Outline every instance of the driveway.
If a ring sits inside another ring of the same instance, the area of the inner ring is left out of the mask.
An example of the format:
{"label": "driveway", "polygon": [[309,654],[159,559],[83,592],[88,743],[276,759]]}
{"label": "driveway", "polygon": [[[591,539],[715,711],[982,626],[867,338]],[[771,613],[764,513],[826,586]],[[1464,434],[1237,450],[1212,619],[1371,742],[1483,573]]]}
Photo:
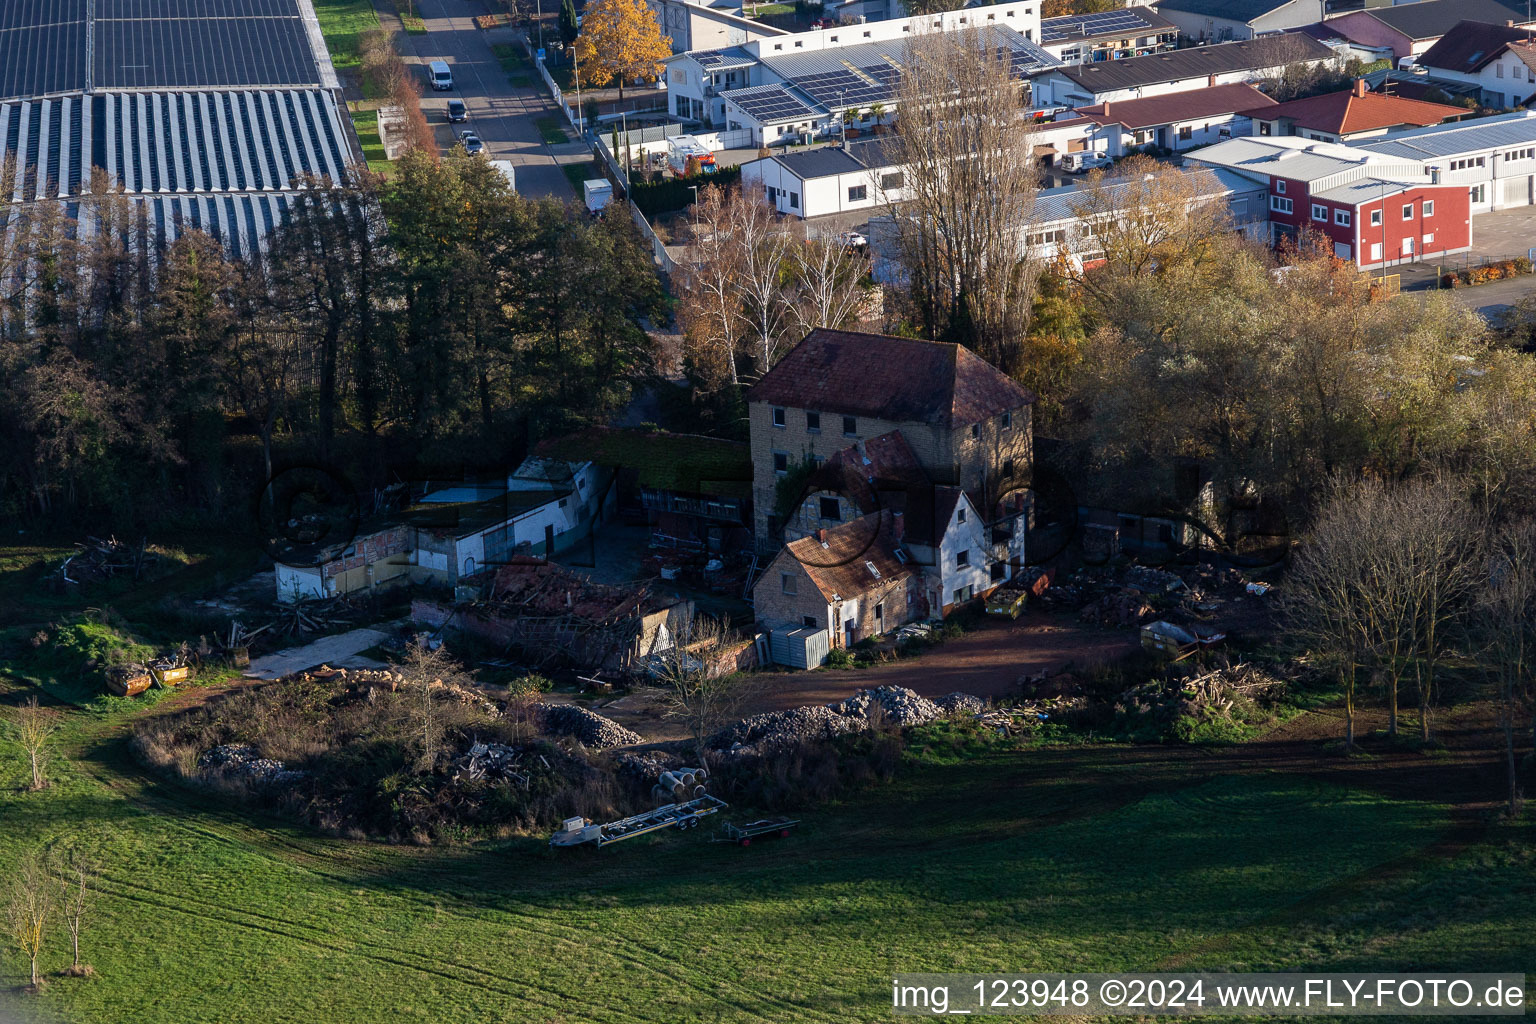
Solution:
{"label": "driveway", "polygon": [[383,668],[385,663],[360,656],[360,652],[376,646],[393,635],[388,631],[371,628],[360,628],[341,634],[321,638],[307,645],[276,652],[254,659],[243,674],[246,678],[276,679],[322,665],[352,668]]}
{"label": "driveway", "polygon": [[[452,70],[456,89],[446,92],[427,91],[422,98],[423,109],[444,143],[453,138],[446,125],[445,105],[450,97],[462,98],[469,110],[469,124],[484,141],[488,156],[514,163],[517,192],[526,196],[572,199],[574,192],[559,164],[585,161],[590,156],[579,142],[552,148],[543,142],[535,120],[545,116],[564,123],[563,114],[543,88],[514,88],[492,51],[488,33],[476,27],[473,17],[492,12],[485,0],[416,0],[416,8],[429,30],[424,34],[397,33],[397,43],[407,64],[418,65],[438,58],[447,62]],[[387,4],[379,2],[381,21],[398,24]],[[515,37],[506,30],[496,30],[495,39],[510,41]]]}

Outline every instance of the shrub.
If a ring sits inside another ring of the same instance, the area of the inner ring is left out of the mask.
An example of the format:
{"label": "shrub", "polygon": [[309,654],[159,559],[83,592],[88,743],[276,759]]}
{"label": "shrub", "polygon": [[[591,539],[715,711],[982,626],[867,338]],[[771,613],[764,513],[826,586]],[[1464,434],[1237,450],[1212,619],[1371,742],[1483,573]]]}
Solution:
{"label": "shrub", "polygon": [[693,200],[692,186],[702,187],[708,183],[726,189],[740,179],[740,168],[720,168],[715,174],[702,174],[691,177],[677,177],[651,182],[633,182],[631,186],[631,197],[644,215],[650,217],[685,209]]}
{"label": "shrub", "polygon": [[830,650],[825,664],[827,668],[842,669],[852,667],[855,659],[846,648],[838,647]]}

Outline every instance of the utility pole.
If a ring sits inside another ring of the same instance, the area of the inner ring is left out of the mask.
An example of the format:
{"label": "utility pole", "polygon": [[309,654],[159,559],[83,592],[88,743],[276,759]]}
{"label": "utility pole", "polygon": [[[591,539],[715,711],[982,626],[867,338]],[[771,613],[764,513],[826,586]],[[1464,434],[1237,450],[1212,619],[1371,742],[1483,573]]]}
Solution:
{"label": "utility pole", "polygon": [[844,104],[844,99],[846,90],[840,88],[838,91],[840,112],[840,123],[841,145],[843,149],[846,149],[846,122],[848,114],[847,108]]}
{"label": "utility pole", "polygon": [[574,44],[571,49],[577,96],[578,132],[583,135],[585,131],[584,118],[584,112],[581,107],[579,65],[576,48]]}

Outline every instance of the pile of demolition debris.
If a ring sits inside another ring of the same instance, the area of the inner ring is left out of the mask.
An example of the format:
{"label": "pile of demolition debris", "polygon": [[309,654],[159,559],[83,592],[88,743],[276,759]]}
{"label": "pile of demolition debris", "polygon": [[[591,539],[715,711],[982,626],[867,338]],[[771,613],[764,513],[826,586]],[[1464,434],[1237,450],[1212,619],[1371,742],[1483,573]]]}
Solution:
{"label": "pile of demolition debris", "polygon": [[144,572],[158,562],[160,556],[147,551],[144,539],[136,546],[120,542],[114,536],[107,539],[87,537],[87,542],[75,542],[76,553],[66,558],[58,571],[58,577],[63,583],[76,585],[96,583],[122,575],[131,575],[134,580],[140,579]]}
{"label": "pile of demolition debris", "polygon": [[1250,584],[1236,568],[1219,569],[1203,565],[1180,567],[1175,571],[1131,564],[1120,568],[1106,567],[1082,568],[1038,593],[1036,603],[1042,609],[1077,613],[1083,623],[1133,628],[1160,616],[1184,622],[1206,619],[1234,601],[1256,601],[1268,591],[1268,584]]}
{"label": "pile of demolition debris", "polygon": [[[525,755],[523,749],[496,742],[476,742],[472,743],[467,752],[453,762],[453,781],[510,780],[527,789],[530,779],[527,766],[521,763]],[[537,755],[546,768],[550,767],[547,760]]]}
{"label": "pile of demolition debris", "polygon": [[[327,682],[338,685],[347,698],[375,701],[377,691],[385,690],[395,692],[407,686],[407,680],[402,673],[388,669],[352,669],[323,665],[317,668],[283,677],[285,682]],[[476,708],[492,718],[501,718],[502,710],[481,692],[457,682],[435,679],[428,683],[435,696],[443,696],[467,706]]]}
{"label": "pile of demolition debris", "polygon": [[[903,687],[884,686],[859,691],[850,698],[828,705],[813,705],[751,716],[718,733],[709,741],[712,747],[736,756],[759,754],[776,747],[827,739],[868,729],[876,718],[901,727],[921,724],[943,717],[949,713],[944,706]],[[982,704],[978,698],[956,693],[942,698],[956,708]]]}
{"label": "pile of demolition debris", "polygon": [[544,731],[551,734],[572,737],[591,749],[605,749],[642,743],[643,737],[609,719],[574,704],[544,704],[539,707],[541,721]]}
{"label": "pile of demolition debris", "polygon": [[285,786],[294,784],[308,778],[309,772],[287,769],[283,762],[262,757],[257,749],[251,746],[230,744],[212,747],[199,758],[198,767],[205,775],[244,780],[263,786]]}
{"label": "pile of demolition debris", "polygon": [[954,692],[935,699],[933,703],[937,705],[945,714],[951,715],[963,713],[974,714],[979,714],[986,709],[986,702],[980,697],[960,692]]}
{"label": "pile of demolition debris", "polygon": [[1287,683],[1249,662],[1233,665],[1228,664],[1193,676],[1175,676],[1154,680],[1129,688],[1121,694],[1116,705],[1116,710],[1170,718],[1184,716],[1207,718],[1231,718],[1235,708],[1274,701],[1284,694]]}
{"label": "pile of demolition debris", "polygon": [[653,780],[676,765],[676,759],[666,755],[649,752],[645,753],[626,751],[615,755],[614,762],[619,773],[633,776],[643,780]]}

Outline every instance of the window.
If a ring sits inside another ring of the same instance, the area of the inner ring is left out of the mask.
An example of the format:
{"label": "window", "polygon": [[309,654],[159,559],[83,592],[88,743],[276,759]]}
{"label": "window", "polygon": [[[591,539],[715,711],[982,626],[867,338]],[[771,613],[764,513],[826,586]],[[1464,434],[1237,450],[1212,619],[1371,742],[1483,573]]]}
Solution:
{"label": "window", "polygon": [[1496,77],[1501,79],[1505,77],[1505,66],[1501,63],[1495,63],[1496,73],[1495,71]]}
{"label": "window", "polygon": [[963,524],[967,522],[967,514],[964,506],[957,508],[957,522]]}
{"label": "window", "polygon": [[954,603],[959,604],[965,602],[968,598],[968,588],[957,588],[953,593],[953,597]]}
{"label": "window", "polygon": [[1352,217],[1350,211],[1342,209],[1336,209],[1334,212],[1334,224],[1341,226],[1350,226]]}
{"label": "window", "polygon": [[772,410],[773,426],[782,428],[786,426],[786,409],[782,407],[774,407]]}
{"label": "window", "polygon": [[866,200],[867,196],[867,186],[862,185],[852,186],[848,188],[848,202],[858,202]]}
{"label": "window", "polygon": [[1401,253],[1404,257],[1413,255],[1415,250],[1414,238],[1405,238],[1402,242]]}
{"label": "window", "polygon": [[841,521],[839,500],[834,497],[820,497],[819,502],[819,510],[820,518],[824,520]]}
{"label": "window", "polygon": [[844,416],[842,426],[844,436],[856,436],[857,432],[857,418],[850,416]]}
{"label": "window", "polygon": [[903,172],[898,171],[881,175],[880,182],[880,188],[883,190],[893,190],[901,188],[904,183],[904,177]]}
{"label": "window", "polygon": [[1011,410],[1002,414],[1001,421],[1001,430],[1012,430],[1012,415]]}
{"label": "window", "polygon": [[1536,158],[1536,147],[1507,151],[1504,155],[1505,161],[1526,160]]}
{"label": "window", "polygon": [[1326,223],[1328,219],[1328,211],[1326,207],[1320,204],[1315,203],[1311,205],[1311,218],[1315,221]]}
{"label": "window", "polygon": [[820,419],[820,414],[817,412],[806,412],[806,428],[808,432],[819,433],[821,428]]}
{"label": "window", "polygon": [[1186,141],[1192,139],[1192,130],[1191,126],[1181,126],[1178,130],[1178,136],[1179,140]]}
{"label": "window", "polygon": [[963,550],[956,553],[956,564],[957,568],[965,567],[969,566],[969,550]]}
{"label": "window", "polygon": [[1382,258],[1382,245],[1379,241],[1371,245],[1371,257],[1372,262],[1379,262]]}
{"label": "window", "polygon": [[1426,251],[1433,242],[1434,240],[1434,233],[1427,233],[1422,236],[1422,243]]}
{"label": "window", "polygon": [[1485,202],[1486,198],[1486,187],[1483,183],[1469,188],[1469,199],[1472,204],[1481,204]]}
{"label": "window", "polygon": [[1287,190],[1286,187],[1287,183],[1283,180],[1277,180],[1275,183],[1275,191],[1279,194],[1285,194]]}
{"label": "window", "polygon": [[790,595],[795,595],[797,592],[797,577],[792,574],[786,573],[781,573],[781,589],[783,594]]}
{"label": "window", "polygon": [[806,628],[814,629],[819,628],[819,621],[816,616],[802,616],[802,625]]}
{"label": "window", "polygon": [[1290,199],[1278,196],[1270,196],[1270,207],[1273,211],[1288,214],[1293,211],[1293,203]]}
{"label": "window", "polygon": [[1014,473],[1014,460],[1008,459],[1002,463],[1001,472],[1004,479],[1010,479]]}
{"label": "window", "polygon": [[568,498],[561,498],[558,503],[558,507],[562,508],[566,508],[568,503]]}
{"label": "window", "polygon": [[1414,213],[1414,203],[1409,203],[1402,206],[1402,219],[1406,221],[1413,219]]}
{"label": "window", "polygon": [[1259,134],[1262,136],[1268,136],[1272,134],[1272,127],[1270,122],[1260,122],[1259,127]]}
{"label": "window", "polygon": [[1467,158],[1450,161],[1450,170],[1459,170],[1473,168],[1483,168],[1486,164],[1486,157],[1479,157],[1477,158]]}
{"label": "window", "polygon": [[1424,200],[1422,206],[1422,215],[1425,217],[1431,217],[1434,213],[1434,202],[1431,200]]}
{"label": "window", "polygon": [[1056,229],[1048,231],[1026,235],[1026,243],[1031,246],[1036,246],[1059,243],[1065,240],[1066,234],[1065,229]]}
{"label": "window", "polygon": [[793,209],[798,209],[800,205],[800,197],[799,193],[791,191],[790,194],[790,207]]}
{"label": "window", "polygon": [[775,473],[787,473],[788,467],[788,454],[784,452],[773,452],[773,465]]}
{"label": "window", "polygon": [[1373,210],[1370,214],[1370,226],[1381,226],[1383,222],[1383,211],[1379,210]]}
{"label": "window", "polygon": [[971,424],[970,435],[972,439],[979,439],[981,435],[980,423]]}
{"label": "window", "polygon": [[1006,563],[1001,561],[994,561],[990,567],[990,581],[995,582],[1002,581],[1006,575]]}

